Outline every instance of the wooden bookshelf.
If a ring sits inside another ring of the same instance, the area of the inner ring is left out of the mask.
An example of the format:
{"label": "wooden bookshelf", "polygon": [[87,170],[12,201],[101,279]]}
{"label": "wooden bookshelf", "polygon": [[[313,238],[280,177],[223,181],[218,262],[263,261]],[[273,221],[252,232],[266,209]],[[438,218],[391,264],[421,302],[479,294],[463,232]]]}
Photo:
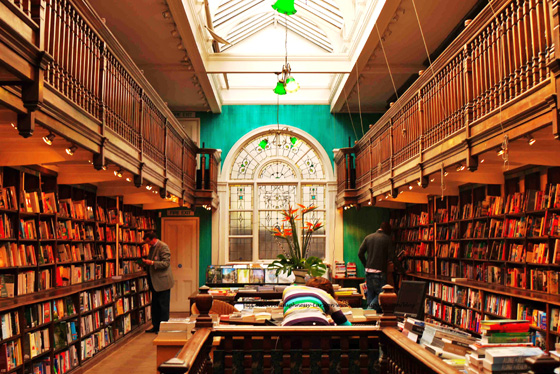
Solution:
{"label": "wooden bookshelf", "polygon": [[[147,254],[148,248],[142,245],[143,232],[154,228],[155,214],[135,206],[122,205],[122,198],[98,196],[94,187],[87,185],[59,185],[56,181],[56,174],[47,170],[18,167],[0,167],[0,311],[3,326],[0,349],[10,355],[0,355],[0,370],[20,374],[39,371],[50,365],[51,372],[69,373],[124,336],[140,328],[151,319],[150,302],[146,274],[136,261]],[[69,307],[70,313],[55,312],[60,302],[63,309]]]}
{"label": "wooden bookshelf", "polygon": [[[556,190],[560,182],[560,168],[534,167],[504,175],[504,185],[466,185],[460,187],[458,196],[430,197],[427,205],[410,206],[406,211],[394,214],[393,223],[397,224],[396,233],[397,251],[404,250],[406,254],[405,261],[410,277],[429,281],[429,289],[426,301],[426,317],[474,333],[479,333],[480,320],[501,318],[526,319],[532,320],[532,329],[545,347],[551,350],[559,339],[558,316],[560,312],[560,294],[558,284],[560,269],[560,246],[558,226],[560,219],[560,206]],[[427,211],[430,223],[427,227],[417,224],[413,218],[420,211]],[[418,250],[424,241],[433,241],[433,250]],[[452,277],[468,280],[451,282]]]}

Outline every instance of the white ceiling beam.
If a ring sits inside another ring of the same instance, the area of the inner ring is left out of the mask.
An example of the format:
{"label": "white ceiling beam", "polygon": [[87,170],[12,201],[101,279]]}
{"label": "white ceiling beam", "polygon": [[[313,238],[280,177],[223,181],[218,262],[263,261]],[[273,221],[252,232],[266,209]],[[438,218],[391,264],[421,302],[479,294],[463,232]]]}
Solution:
{"label": "white ceiling beam", "polygon": [[[272,56],[237,56],[225,54],[207,56],[207,73],[212,74],[235,73],[273,73],[280,72],[284,61],[284,55]],[[305,73],[334,74],[340,74],[349,73],[352,69],[352,65],[347,56],[335,54],[327,56],[289,56],[288,60],[294,74]]]}
{"label": "white ceiling beam", "polygon": [[221,102],[218,90],[213,81],[208,77],[204,63],[204,59],[207,54],[205,48],[208,42],[207,31],[202,27],[203,23],[197,21],[197,17],[195,13],[196,7],[192,0],[184,3],[180,0],[166,0],[167,4],[171,12],[179,33],[186,49],[190,60],[204,94],[213,113],[221,113]]}
{"label": "white ceiling beam", "polygon": [[[244,105],[250,102],[258,102],[263,105],[276,105],[277,101],[277,95],[273,93],[273,87],[264,89],[260,88],[256,89],[240,89],[232,88],[222,91],[222,100],[224,105]],[[280,98],[281,105],[329,105],[330,89],[324,88],[325,89],[302,88],[297,93],[285,95]]]}

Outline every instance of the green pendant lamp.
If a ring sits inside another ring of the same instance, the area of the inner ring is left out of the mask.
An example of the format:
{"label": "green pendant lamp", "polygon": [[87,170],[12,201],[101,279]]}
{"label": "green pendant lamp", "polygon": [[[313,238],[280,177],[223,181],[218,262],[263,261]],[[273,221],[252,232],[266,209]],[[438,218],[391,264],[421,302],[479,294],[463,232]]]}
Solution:
{"label": "green pendant lamp", "polygon": [[296,80],[290,75],[286,78],[285,90],[289,93],[294,93],[298,91],[300,87],[298,82],[297,84]]}
{"label": "green pendant lamp", "polygon": [[295,9],[294,2],[296,0],[277,0],[272,7],[278,12],[282,14],[288,15],[292,15],[296,13],[298,11]]}
{"label": "green pendant lamp", "polygon": [[273,90],[274,93],[278,95],[286,95],[286,90],[284,86],[284,82],[280,80],[277,83],[276,87]]}
{"label": "green pendant lamp", "polygon": [[263,139],[259,142],[258,146],[263,150],[265,150],[268,144],[268,139],[264,138],[266,139]]}

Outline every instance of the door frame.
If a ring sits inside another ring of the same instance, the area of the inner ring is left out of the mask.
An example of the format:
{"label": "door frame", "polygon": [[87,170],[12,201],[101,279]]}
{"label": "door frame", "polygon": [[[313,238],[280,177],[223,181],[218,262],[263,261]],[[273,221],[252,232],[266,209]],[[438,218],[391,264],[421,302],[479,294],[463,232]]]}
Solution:
{"label": "door frame", "polygon": [[196,224],[196,243],[197,248],[196,253],[196,270],[195,291],[199,290],[199,282],[200,252],[200,221],[199,217],[161,217],[161,238],[164,242],[165,234],[165,222],[171,222],[194,221]]}

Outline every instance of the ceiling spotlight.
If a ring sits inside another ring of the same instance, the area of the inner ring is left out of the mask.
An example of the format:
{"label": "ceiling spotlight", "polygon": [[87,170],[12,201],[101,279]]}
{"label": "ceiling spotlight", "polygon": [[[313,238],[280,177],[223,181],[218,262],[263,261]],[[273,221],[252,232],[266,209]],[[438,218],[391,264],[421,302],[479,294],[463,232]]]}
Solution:
{"label": "ceiling spotlight", "polygon": [[132,179],[128,177],[126,179],[127,182],[132,182]]}
{"label": "ceiling spotlight", "polygon": [[383,198],[379,198],[380,203],[382,200],[383,202]]}
{"label": "ceiling spotlight", "polygon": [[449,173],[448,171],[444,171],[444,177],[446,177],[450,174]]}
{"label": "ceiling spotlight", "polygon": [[369,200],[368,205],[372,205],[372,202],[370,201]]}
{"label": "ceiling spotlight", "polygon": [[482,159],[481,158],[480,163],[484,163],[484,161],[486,160]]}
{"label": "ceiling spotlight", "polygon": [[413,189],[413,186],[410,184],[409,183],[408,189],[411,190]]}
{"label": "ceiling spotlight", "polygon": [[88,164],[93,164],[93,161],[91,160],[87,160]]}
{"label": "ceiling spotlight", "polygon": [[391,194],[386,194],[385,197],[385,199],[389,199],[390,195]]}
{"label": "ceiling spotlight", "polygon": [[422,185],[421,179],[420,178],[417,182],[417,185],[420,186]]}
{"label": "ceiling spotlight", "polygon": [[71,156],[73,156],[76,151],[79,148],[75,145],[70,146],[72,147],[66,148],[66,153]]}
{"label": "ceiling spotlight", "polygon": [[151,185],[147,185],[146,188],[148,191],[152,190],[153,187]]}
{"label": "ceiling spotlight", "polygon": [[405,191],[403,190],[402,190],[398,193],[401,194]]}
{"label": "ceiling spotlight", "polygon": [[431,177],[430,182],[434,182],[435,180],[435,178],[432,178]]}
{"label": "ceiling spotlight", "polygon": [[107,166],[105,165],[103,165],[102,168],[102,170],[106,171],[107,170]]}
{"label": "ceiling spotlight", "polygon": [[121,169],[116,170],[114,171],[114,175],[120,178],[124,177],[123,176],[123,170]]}
{"label": "ceiling spotlight", "polygon": [[48,135],[43,137],[44,142],[48,145],[51,146],[55,137],[55,134],[51,132],[50,131]]}
{"label": "ceiling spotlight", "polygon": [[456,167],[458,168],[455,170],[459,172],[464,170],[465,168],[466,167],[462,164],[460,164]]}
{"label": "ceiling spotlight", "polygon": [[529,145],[532,146],[536,141],[536,139],[531,135],[533,134],[528,134],[524,136],[527,140]]}
{"label": "ceiling spotlight", "polygon": [[505,149],[501,148],[497,151],[497,154],[498,156],[502,156],[504,154],[504,150]]}
{"label": "ceiling spotlight", "polygon": [[17,125],[16,124],[12,122],[11,125],[13,128],[17,130]]}

